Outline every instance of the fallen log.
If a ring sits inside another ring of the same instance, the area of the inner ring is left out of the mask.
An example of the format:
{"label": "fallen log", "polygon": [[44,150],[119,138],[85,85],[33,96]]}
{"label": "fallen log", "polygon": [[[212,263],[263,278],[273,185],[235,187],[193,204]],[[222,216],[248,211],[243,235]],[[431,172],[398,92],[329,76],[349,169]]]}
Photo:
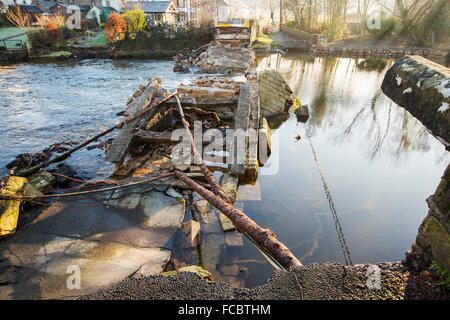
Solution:
{"label": "fallen log", "polygon": [[[262,228],[250,219],[241,211],[232,206],[232,201],[217,182],[212,174],[204,163],[201,156],[196,149],[192,135],[189,129],[189,125],[185,119],[183,111],[178,96],[175,96],[178,108],[183,125],[189,136],[193,153],[196,160],[199,164],[200,169],[211,187],[213,193],[192,180],[185,174],[180,171],[175,172],[178,178],[184,182],[198,193],[231,220],[240,230],[273,256],[281,265],[286,267],[295,266],[301,266],[300,262],[289,250],[286,246],[277,240],[273,233],[270,230]],[[240,219],[244,221],[242,225],[239,223]],[[213,203],[219,203],[220,208]],[[233,215],[234,221],[228,214]]]}
{"label": "fallen log", "polygon": [[288,268],[302,265],[300,262],[290,251],[284,244],[277,240],[275,236],[271,230],[262,228],[252,220],[246,216],[243,212],[237,209],[218,196],[203,187],[188,177],[182,171],[175,171],[176,176],[199,194],[212,205],[228,217],[239,229],[248,234],[260,245],[269,251],[277,261],[279,261],[283,266]]}
{"label": "fallen log", "polygon": [[50,165],[50,164],[60,162],[66,159],[73,153],[79,150],[102,137],[110,133],[116,129],[121,129],[125,125],[130,122],[136,119],[141,117],[151,110],[155,107],[163,103],[173,97],[177,93],[174,93],[157,102],[144,109],[144,110],[132,117],[123,121],[90,139],[65,153],[31,168],[24,170],[22,170],[15,174],[16,176],[25,177],[30,175]]}

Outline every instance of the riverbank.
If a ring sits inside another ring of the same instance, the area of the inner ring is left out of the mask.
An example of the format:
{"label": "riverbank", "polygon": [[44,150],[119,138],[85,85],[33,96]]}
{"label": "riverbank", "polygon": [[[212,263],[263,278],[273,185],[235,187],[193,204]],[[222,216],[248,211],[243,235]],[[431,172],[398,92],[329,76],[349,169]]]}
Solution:
{"label": "riverbank", "polygon": [[[129,38],[113,43],[108,42],[102,29],[96,31],[92,36],[80,35],[62,41],[50,42],[45,33],[41,31],[36,31],[29,36],[28,46],[28,50],[8,50],[0,51],[0,62],[18,62],[22,61],[41,62],[46,62],[70,60],[99,59],[169,59],[181,53],[185,54],[196,48],[208,43],[212,40],[212,34],[209,29],[199,28],[175,32],[170,32],[156,26],[155,28],[137,33],[133,39]],[[24,37],[28,39],[26,35]]]}
{"label": "riverbank", "polygon": [[296,36],[286,30],[282,32],[277,32],[270,36],[271,40],[266,43],[257,43],[254,47],[255,52],[260,55],[286,51],[287,52],[302,52],[317,56],[328,56],[358,58],[390,58],[399,59],[406,55],[419,55],[448,67],[450,63],[450,44],[438,44],[431,46],[415,46],[412,41],[390,40],[379,40],[369,37],[357,37],[320,44],[313,44],[311,40],[312,36],[302,34]]}
{"label": "riverbank", "polygon": [[440,63],[449,65],[448,56],[450,53],[450,44],[440,44],[433,46],[422,47],[414,45],[411,41],[385,40],[379,40],[371,38],[354,38],[331,42],[324,45],[312,45],[308,50],[309,53],[321,55],[334,55],[348,57],[381,57],[400,58],[406,55],[419,55],[431,60],[440,62]]}
{"label": "riverbank", "polygon": [[[166,35],[162,32],[150,33],[143,33],[135,39],[127,39],[115,44],[104,44],[101,40],[97,46],[95,39],[78,42],[69,41],[66,45],[46,46],[34,51],[0,51],[0,62],[18,62],[23,61],[44,62],[91,59],[170,59],[180,54],[184,55],[201,46],[210,42],[212,38],[211,34],[202,30],[175,34],[175,37]],[[450,45],[441,44],[431,47],[420,47],[412,45],[411,42],[394,40],[378,40],[371,38],[353,38],[326,43],[322,45],[310,44],[297,48],[286,48],[277,41],[261,46],[254,46],[253,49],[257,55],[265,55],[273,53],[294,52],[303,52],[318,56],[333,56],[357,58],[400,58],[406,55],[419,55],[446,66],[450,65]],[[287,39],[295,39],[279,31],[278,37],[282,36]],[[102,36],[97,33],[97,37]]]}

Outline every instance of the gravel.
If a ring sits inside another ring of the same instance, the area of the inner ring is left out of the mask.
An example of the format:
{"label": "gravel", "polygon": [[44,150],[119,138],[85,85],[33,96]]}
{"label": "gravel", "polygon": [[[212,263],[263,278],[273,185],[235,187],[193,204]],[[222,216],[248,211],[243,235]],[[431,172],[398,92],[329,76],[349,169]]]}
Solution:
{"label": "gravel", "polygon": [[[234,299],[241,300],[338,300],[359,299],[370,300],[374,299],[393,300],[408,298],[442,298],[433,294],[436,287],[414,296],[415,289],[425,283],[420,275],[416,274],[412,275],[402,263],[398,262],[380,263],[376,265],[381,275],[381,288],[370,290],[366,284],[368,277],[367,271],[371,265],[344,266],[336,263],[312,264],[292,269],[288,271],[276,271],[268,282],[261,286],[251,289],[233,287],[225,283],[203,281],[196,273],[180,273],[176,276],[155,276],[138,279],[134,278],[126,279],[112,287],[81,297],[81,299],[98,299],[167,300],[230,300]],[[429,283],[433,283],[429,278]]]}

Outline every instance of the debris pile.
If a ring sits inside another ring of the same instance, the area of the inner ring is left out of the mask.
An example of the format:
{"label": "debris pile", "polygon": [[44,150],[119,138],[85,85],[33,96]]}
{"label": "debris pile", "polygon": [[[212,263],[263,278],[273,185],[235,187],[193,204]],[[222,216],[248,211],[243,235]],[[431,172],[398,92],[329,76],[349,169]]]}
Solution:
{"label": "debris pile", "polygon": [[[265,257],[274,265],[287,267],[302,265],[270,230],[262,228],[244,214],[243,198],[236,202],[239,184],[256,184],[258,168],[266,163],[271,147],[271,130],[260,105],[260,80],[254,69],[254,53],[249,49],[224,46],[214,43],[196,50],[190,57],[178,57],[176,63],[191,67],[201,67],[204,72],[242,72],[240,79],[221,76],[200,77],[187,84],[182,84],[171,94],[161,86],[161,78],[151,78],[128,99],[119,124],[72,148],[68,146],[52,146],[40,161],[28,164],[33,158],[18,157],[13,169],[32,167],[18,173],[26,173],[28,184],[35,188],[34,195],[46,195],[64,175],[56,175],[40,170],[34,177],[30,175],[52,163],[65,159],[73,152],[89,145],[116,129],[121,131],[106,147],[104,142],[93,147],[105,147],[106,159],[115,164],[113,176],[115,186],[102,189],[94,188],[74,193],[75,199],[62,197],[41,214],[37,225],[32,225],[19,235],[26,239],[56,234],[67,238],[67,245],[74,248],[72,255],[61,254],[49,264],[49,270],[58,269],[88,256],[94,266],[83,266],[83,273],[89,283],[83,285],[83,293],[113,283],[130,276],[141,277],[173,271],[208,272],[206,278],[230,283],[236,286],[244,286],[248,268],[240,256],[245,236],[266,253]],[[61,297],[55,276],[43,270],[45,277],[45,297]],[[186,136],[195,162],[178,161],[179,145]],[[18,206],[7,195],[24,195],[26,190],[19,186],[10,192],[2,192],[1,204],[11,205],[18,210]],[[28,268],[42,258],[40,254],[29,257],[25,247],[22,259],[31,263],[24,266]],[[229,128],[243,133],[243,139],[228,139]],[[206,139],[209,130],[222,135],[219,139],[214,135]],[[7,243],[0,251],[6,253],[14,243]],[[65,152],[55,158],[49,160],[53,151]],[[245,154],[236,155],[241,144]],[[59,239],[51,239],[49,249],[55,244]],[[98,278],[96,270],[107,270]],[[77,211],[74,201],[85,209]],[[124,259],[133,263],[115,263]],[[98,193],[89,197],[83,192]],[[181,255],[173,253],[179,249],[183,251]],[[72,196],[70,190],[64,196]],[[37,274],[30,277],[37,280]],[[84,251],[85,246],[92,249]]]}
{"label": "debris pile", "polygon": [[181,72],[188,72],[189,68],[200,68],[202,72],[211,73],[229,73],[244,72],[254,66],[255,62],[255,56],[254,52],[251,48],[239,47],[233,47],[229,45],[223,45],[216,43],[212,43],[200,48],[187,55],[179,55],[175,57],[175,64],[174,71]]}
{"label": "debris pile", "polygon": [[56,154],[60,154],[68,151],[72,147],[79,143],[75,141],[68,141],[70,142],[57,143],[52,145],[40,152],[32,154],[33,153],[26,153],[18,155],[13,161],[6,165],[6,169],[10,169],[10,174],[12,175],[19,170],[28,168],[42,163],[43,162],[48,160],[52,155]]}
{"label": "debris pile", "polygon": [[[179,101],[192,134],[196,130],[206,131],[211,128],[222,130],[231,129],[239,129],[249,136],[246,143],[247,150],[244,163],[233,163],[228,152],[223,153],[223,165],[208,161],[208,169],[220,172],[220,185],[226,196],[231,202],[235,202],[239,182],[255,183],[257,177],[259,145],[267,144],[266,150],[270,150],[270,129],[265,118],[260,113],[258,77],[254,71],[246,74],[243,82],[228,77],[210,76],[198,77],[188,84],[181,84],[177,89],[179,98],[173,97],[152,109],[147,117],[129,127],[125,125],[107,153],[107,158],[116,163],[114,177],[122,179],[140,179],[163,174],[176,170],[182,171],[199,185],[211,189],[198,164],[184,165],[174,162],[173,154],[174,146],[180,142],[172,137],[174,130],[184,127],[179,113],[176,109]],[[171,188],[186,200],[192,219],[187,221],[183,226],[182,236],[177,239],[181,252],[174,253],[165,271],[174,271],[188,266],[187,262],[192,265],[202,262],[202,267],[210,273],[216,281],[225,281],[239,287],[244,286],[247,268],[245,264],[237,264],[243,244],[243,235],[226,215],[213,207],[210,202],[184,182],[174,178],[169,178],[159,183]],[[160,86],[160,81],[151,78],[147,86],[143,86],[129,100],[127,114],[131,117],[140,112],[143,101],[148,105],[160,100],[166,93]],[[234,204],[235,208],[243,211],[243,201]],[[256,132],[255,136],[248,135],[251,128]],[[204,159],[210,159],[207,154],[201,154]],[[201,141],[203,146],[208,146],[209,142]],[[258,136],[260,128],[262,136]]]}

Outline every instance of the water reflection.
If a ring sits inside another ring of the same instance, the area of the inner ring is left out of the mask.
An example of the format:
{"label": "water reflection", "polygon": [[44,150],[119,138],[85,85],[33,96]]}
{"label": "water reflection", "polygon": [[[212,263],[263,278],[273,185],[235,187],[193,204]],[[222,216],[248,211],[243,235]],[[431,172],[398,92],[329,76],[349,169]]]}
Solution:
{"label": "water reflection", "polygon": [[[450,158],[442,144],[429,134],[422,124],[385,96],[380,89],[385,72],[393,64],[392,60],[373,60],[342,58],[312,57],[307,55],[287,56],[273,55],[260,60],[259,69],[274,68],[281,72],[302,103],[309,105],[310,117],[306,124],[299,123],[294,115],[276,125],[280,140],[273,142],[280,151],[280,171],[274,176],[259,176],[258,181],[261,187],[262,201],[245,201],[245,212],[263,226],[270,227],[303,263],[331,261],[361,263],[401,260],[416,236],[418,227],[427,213],[426,198],[433,193]],[[250,277],[247,281],[249,285],[258,283],[258,279]],[[298,141],[294,138],[298,135],[303,138]]]}
{"label": "water reflection", "polygon": [[[434,139],[422,124],[410,115],[403,109],[398,107],[387,97],[381,92],[380,85],[385,73],[393,64],[393,60],[374,59],[330,58],[305,56],[297,57],[282,57],[278,55],[273,55],[262,60],[259,69],[276,67],[285,77],[302,102],[309,105],[311,117],[306,127],[313,137],[318,130],[333,130],[333,143],[342,144],[351,139],[360,139],[360,146],[368,158],[373,160],[379,157],[388,157],[396,161],[407,158],[410,151],[427,152],[430,148],[430,139]],[[445,150],[441,150],[441,155],[446,154]]]}

